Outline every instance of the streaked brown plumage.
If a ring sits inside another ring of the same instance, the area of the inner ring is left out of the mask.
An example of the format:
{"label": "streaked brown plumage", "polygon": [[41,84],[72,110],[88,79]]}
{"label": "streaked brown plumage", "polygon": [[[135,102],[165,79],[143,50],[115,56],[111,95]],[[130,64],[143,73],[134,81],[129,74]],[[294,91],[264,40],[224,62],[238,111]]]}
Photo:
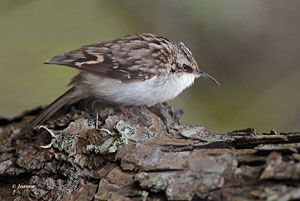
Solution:
{"label": "streaked brown plumage", "polygon": [[190,51],[186,48],[184,44],[172,42],[165,38],[153,34],[146,33],[122,37],[112,41],[98,43],[84,46],[78,49],[53,57],[46,62],[48,64],[56,64],[68,66],[79,69],[80,73],[74,77],[71,83],[74,86],[66,93],[49,106],[43,113],[34,120],[33,125],[39,124],[45,121],[64,105],[72,103],[86,97],[93,96],[106,102],[127,105],[145,105],[150,106],[173,98],[180,94],[184,89],[192,84],[195,78],[202,76],[210,79],[218,83],[214,78],[199,70],[198,66]]}

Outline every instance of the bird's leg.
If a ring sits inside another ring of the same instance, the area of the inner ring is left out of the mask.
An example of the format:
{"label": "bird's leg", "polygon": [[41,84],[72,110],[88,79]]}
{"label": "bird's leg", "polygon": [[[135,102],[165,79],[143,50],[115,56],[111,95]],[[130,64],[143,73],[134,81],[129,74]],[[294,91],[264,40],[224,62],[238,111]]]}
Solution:
{"label": "bird's leg", "polygon": [[118,104],[118,107],[121,111],[123,113],[127,116],[130,117],[134,117],[137,116],[130,111],[124,106],[122,104]]}

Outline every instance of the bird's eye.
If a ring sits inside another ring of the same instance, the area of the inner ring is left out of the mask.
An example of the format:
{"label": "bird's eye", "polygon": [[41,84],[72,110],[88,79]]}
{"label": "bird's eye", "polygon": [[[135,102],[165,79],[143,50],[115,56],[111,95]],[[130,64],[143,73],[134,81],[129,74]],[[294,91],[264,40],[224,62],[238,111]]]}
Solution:
{"label": "bird's eye", "polygon": [[182,66],[184,70],[188,70],[190,67],[190,66],[184,63]]}

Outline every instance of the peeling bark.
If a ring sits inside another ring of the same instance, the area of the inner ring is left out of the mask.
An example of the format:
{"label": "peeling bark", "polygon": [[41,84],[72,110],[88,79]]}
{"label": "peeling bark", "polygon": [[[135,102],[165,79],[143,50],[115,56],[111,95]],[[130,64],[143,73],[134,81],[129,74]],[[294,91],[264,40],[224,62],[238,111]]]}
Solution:
{"label": "peeling bark", "polygon": [[0,200],[133,200],[243,200],[277,200],[284,201],[300,199],[299,183],[300,179],[300,132],[278,134],[273,131],[269,133],[258,133],[253,129],[238,130],[220,135],[200,126],[189,126],[180,124],[181,110],[174,109],[166,104],[161,104],[151,108],[143,107],[132,107],[128,108],[132,115],[124,114],[116,107],[105,105],[99,103],[93,104],[93,100],[85,100],[63,109],[39,129],[31,130],[25,129],[28,124],[41,109],[37,109],[23,114],[11,120],[0,118]]}

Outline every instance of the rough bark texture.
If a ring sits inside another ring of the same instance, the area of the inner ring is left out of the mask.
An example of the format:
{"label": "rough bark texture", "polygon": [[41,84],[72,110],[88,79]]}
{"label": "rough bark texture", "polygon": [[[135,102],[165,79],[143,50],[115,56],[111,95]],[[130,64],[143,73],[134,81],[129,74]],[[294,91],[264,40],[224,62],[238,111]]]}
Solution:
{"label": "rough bark texture", "polygon": [[180,124],[181,111],[172,108],[166,104],[158,105],[152,108],[140,107],[131,107],[126,114],[115,107],[102,105],[98,103],[94,104],[93,100],[86,100],[69,107],[66,107],[39,129],[28,131],[24,129],[28,123],[40,110],[30,111],[12,120],[0,119],[0,200],[130,200],[212,200],[216,201],[233,200],[278,200],[282,201],[295,200],[300,200],[300,157],[298,153],[300,146],[300,133],[256,133],[254,129],[239,130],[223,134],[214,133],[200,126],[189,126]]}

